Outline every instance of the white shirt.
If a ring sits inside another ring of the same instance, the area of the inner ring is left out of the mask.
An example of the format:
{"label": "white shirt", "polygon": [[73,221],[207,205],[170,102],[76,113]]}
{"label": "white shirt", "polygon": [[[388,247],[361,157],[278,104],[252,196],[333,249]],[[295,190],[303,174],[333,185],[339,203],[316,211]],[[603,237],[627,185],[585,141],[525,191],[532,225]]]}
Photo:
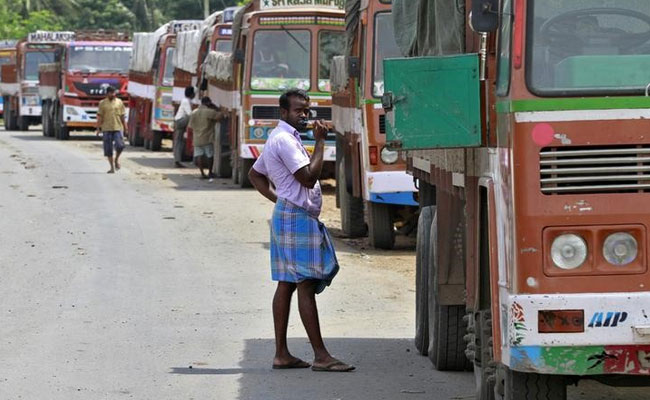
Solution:
{"label": "white shirt", "polygon": [[175,116],[175,121],[178,121],[184,117],[188,116],[189,117],[192,111],[190,100],[186,97],[184,97],[181,101],[179,108]]}

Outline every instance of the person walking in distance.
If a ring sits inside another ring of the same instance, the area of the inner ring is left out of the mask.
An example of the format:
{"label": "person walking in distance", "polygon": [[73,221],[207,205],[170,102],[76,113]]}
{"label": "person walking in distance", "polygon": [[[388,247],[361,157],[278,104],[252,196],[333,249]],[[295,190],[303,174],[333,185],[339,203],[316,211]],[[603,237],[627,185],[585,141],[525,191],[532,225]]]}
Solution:
{"label": "person walking in distance", "polygon": [[[278,282],[273,302],[276,350],[272,365],[274,369],[303,368],[311,367],[315,371],[345,372],[354,370],[354,367],[332,357],[326,348],[322,339],[315,295],[322,292],[331,283],[339,268],[331,238],[326,228],[318,219],[322,204],[322,197],[319,179],[323,165],[324,147],[328,129],[322,121],[316,121],[314,127],[315,146],[311,158],[303,146],[299,132],[307,131],[309,110],[309,96],[304,90],[292,89],[282,94],[279,100],[281,119],[266,141],[264,150],[249,172],[249,180],[263,196],[275,203],[271,224],[271,261],[272,279]],[[287,345],[287,330],[291,299],[296,288],[298,293],[299,312],[314,352],[313,365],[291,355]]]}
{"label": "person walking in distance", "polygon": [[[125,108],[123,103],[120,99],[116,97],[116,89],[110,85],[106,90],[106,98],[100,101],[97,114],[97,136],[101,131],[103,138],[103,144],[104,156],[107,157],[111,169],[106,173],[113,173],[120,168],[119,158],[124,148],[123,132],[126,126],[125,119]],[[113,153],[114,149],[116,154],[113,160]]]}
{"label": "person walking in distance", "polygon": [[[212,167],[214,156],[214,148],[215,128],[217,123],[225,117],[225,113],[220,111],[212,102],[208,96],[201,99],[201,104],[197,109],[192,112],[189,122],[189,127],[193,133],[193,137],[194,159],[203,179],[213,179]],[[204,172],[204,168],[208,170],[207,174]]]}
{"label": "person walking in distance", "polygon": [[189,120],[192,110],[191,101],[195,96],[195,92],[194,87],[190,86],[185,88],[185,96],[181,101],[179,108],[175,116],[174,123],[173,152],[174,156],[175,166],[181,168],[185,166],[181,163],[185,144],[185,135]]}

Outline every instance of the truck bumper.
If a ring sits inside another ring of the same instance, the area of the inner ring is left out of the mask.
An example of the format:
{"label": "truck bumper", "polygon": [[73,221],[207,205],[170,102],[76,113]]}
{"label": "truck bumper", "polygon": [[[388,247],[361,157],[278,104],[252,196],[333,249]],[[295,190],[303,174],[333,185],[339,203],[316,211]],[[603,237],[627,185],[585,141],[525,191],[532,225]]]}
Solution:
{"label": "truck bumper", "polygon": [[[240,157],[246,159],[257,159],[261,154],[264,148],[264,144],[250,144],[246,143],[240,147]],[[336,161],[336,150],[335,143],[326,143],[324,151],[324,161],[332,162]],[[313,151],[313,145],[310,145],[308,142],[304,144],[305,149],[311,154]]]}
{"label": "truck bumper", "polygon": [[[64,105],[63,110],[63,118],[66,126],[72,128],[95,128],[97,119],[97,107],[83,107],[68,105]],[[128,120],[129,109],[125,108],[125,120]]]}
{"label": "truck bumper", "polygon": [[25,106],[21,105],[20,110],[20,115],[23,116],[30,116],[41,117],[42,112],[42,108],[39,104],[39,106]]}
{"label": "truck bumper", "polygon": [[[509,296],[506,304],[502,304],[501,317],[501,338],[503,360],[512,370],[550,374],[573,375],[627,374],[636,375],[650,375],[650,292],[633,293],[518,295]],[[578,313],[582,312],[583,318],[556,318],[548,311],[571,310]],[[539,331],[548,330],[548,326],[554,326],[553,333],[544,333]]]}

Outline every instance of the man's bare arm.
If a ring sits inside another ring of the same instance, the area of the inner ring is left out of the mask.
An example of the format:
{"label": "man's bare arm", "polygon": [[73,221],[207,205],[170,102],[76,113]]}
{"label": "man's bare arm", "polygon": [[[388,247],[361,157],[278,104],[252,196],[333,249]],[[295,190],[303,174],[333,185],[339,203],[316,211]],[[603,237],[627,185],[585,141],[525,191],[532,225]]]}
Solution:
{"label": "man's bare arm", "polygon": [[248,174],[249,179],[252,185],[265,197],[274,203],[277,201],[277,196],[275,192],[272,188],[268,178],[251,167]]}
{"label": "man's bare arm", "polygon": [[314,136],[316,141],[314,146],[314,150],[311,156],[309,165],[302,168],[294,173],[295,178],[304,186],[308,188],[313,188],[320,177],[324,161],[324,153],[325,139],[327,136],[328,129],[322,121],[316,121],[314,129]]}

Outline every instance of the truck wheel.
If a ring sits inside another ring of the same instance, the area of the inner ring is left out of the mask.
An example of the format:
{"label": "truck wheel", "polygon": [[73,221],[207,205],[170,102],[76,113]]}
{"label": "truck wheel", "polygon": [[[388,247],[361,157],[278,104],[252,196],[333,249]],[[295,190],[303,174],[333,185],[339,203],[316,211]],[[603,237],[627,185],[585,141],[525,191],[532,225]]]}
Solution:
{"label": "truck wheel", "polygon": [[464,318],[466,312],[465,305],[445,305],[439,304],[437,296],[437,277],[438,273],[437,262],[437,211],[430,226],[430,267],[428,281],[428,305],[429,341],[428,356],[437,370],[444,371],[462,371],[471,370],[471,365],[465,354],[466,347],[464,337],[467,331],[467,324]]}
{"label": "truck wheel", "polygon": [[228,146],[223,145],[223,142],[227,142],[227,138],[223,138],[224,134],[220,132],[216,137],[215,152],[215,157],[214,161],[215,165],[215,173],[217,177],[222,178],[230,178],[232,174],[232,169],[230,157],[230,150]]}
{"label": "truck wheel", "polygon": [[419,215],[416,248],[416,310],[415,321],[416,325],[415,340],[415,345],[419,353],[423,355],[427,355],[429,344],[428,305],[428,279],[430,268],[430,229],[435,209],[434,205],[429,207],[423,207]]}
{"label": "truck wheel", "polygon": [[138,127],[136,126],[134,130],[129,137],[129,142],[131,146],[136,147],[142,147],[144,144],[144,140],[142,136]]}
{"label": "truck wheel", "polygon": [[48,137],[48,133],[49,111],[49,101],[43,101],[42,104],[42,133],[44,137]]}
{"label": "truck wheel", "polygon": [[239,166],[240,160],[235,151],[236,150],[232,150],[231,155],[231,162],[232,170],[231,179],[233,184],[238,185],[239,183]]}
{"label": "truck wheel", "polygon": [[5,126],[7,130],[12,131],[17,130],[16,111],[12,107],[11,101],[9,97],[5,97],[5,102],[4,100],[5,108]]}
{"label": "truck wheel", "polygon": [[160,151],[162,144],[162,142],[163,132],[159,131],[153,131],[153,137],[150,143],[150,147],[152,151]]}
{"label": "truck wheel", "polygon": [[474,344],[474,354],[473,365],[477,391],[477,400],[495,400],[497,392],[495,387],[496,377],[496,367],[493,360],[493,348],[492,325],[491,312],[488,310],[483,310],[476,313],[468,314],[469,317],[474,318],[475,323],[470,336]]}
{"label": "truck wheel", "polygon": [[55,107],[53,101],[48,101],[43,107],[43,125],[44,135],[48,137],[54,137],[55,133],[54,119],[54,111]]}
{"label": "truck wheel", "polygon": [[28,131],[29,127],[29,121],[28,117],[24,116],[19,116],[17,119],[17,126],[18,130],[23,131]]}
{"label": "truck wheel", "polygon": [[238,180],[240,188],[251,188],[252,185],[248,177],[248,173],[250,169],[254,163],[255,160],[239,158],[238,174],[239,174]]}
{"label": "truck wheel", "polygon": [[562,376],[531,373],[525,373],[514,371],[507,369],[505,372],[505,393],[504,400],[567,400],[566,381]]}
{"label": "truck wheel", "polygon": [[145,149],[147,150],[151,150],[151,141],[152,140],[144,138],[146,139],[143,139],[143,144]]}
{"label": "truck wheel", "polygon": [[349,193],[347,187],[347,183],[345,169],[345,161],[342,155],[337,161],[337,181],[336,185],[340,209],[341,224],[341,228],[344,234],[349,237],[360,237],[366,235],[366,225],[364,219],[364,204],[363,199],[356,197]]}
{"label": "truck wheel", "polygon": [[393,248],[395,240],[395,233],[391,206],[383,203],[367,202],[368,210],[368,229],[370,242],[373,247],[383,249],[389,250]]}

